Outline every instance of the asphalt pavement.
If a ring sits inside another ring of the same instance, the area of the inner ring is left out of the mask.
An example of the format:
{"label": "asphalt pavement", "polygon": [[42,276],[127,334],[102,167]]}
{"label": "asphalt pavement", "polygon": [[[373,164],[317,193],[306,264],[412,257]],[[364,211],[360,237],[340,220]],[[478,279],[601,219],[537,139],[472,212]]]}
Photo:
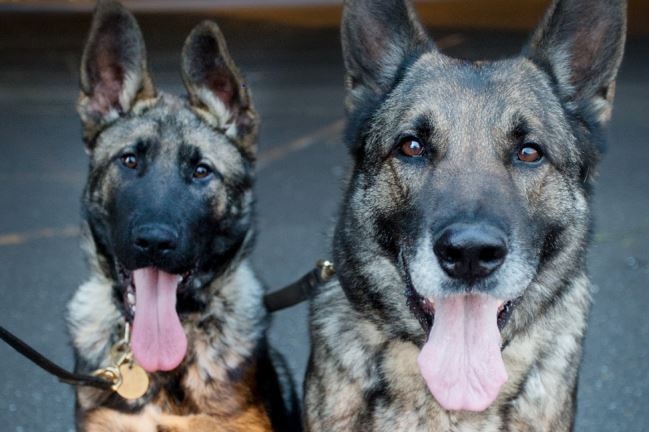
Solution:
{"label": "asphalt pavement", "polygon": [[[72,368],[72,352],[65,326],[65,303],[88,274],[79,245],[79,199],[88,167],[74,105],[77,94],[78,66],[83,42],[89,23],[89,15],[0,14],[0,322],[65,366]],[[330,238],[350,160],[341,141],[343,110],[342,69],[337,28],[297,28],[262,22],[220,20],[236,61],[246,74],[263,121],[259,145],[260,157],[257,187],[259,239],[252,258],[256,269],[271,289],[285,285],[308,271],[318,259],[330,256]],[[649,38],[630,38],[618,84],[616,106],[610,134],[610,145],[602,163],[594,206],[596,225],[589,261],[594,287],[594,301],[580,382],[577,431],[647,431],[649,425],[649,223]],[[8,348],[0,344],[0,431],[73,431],[73,390],[31,365]],[[197,15],[145,15],[141,20],[155,82],[160,88],[177,93],[182,91],[179,69],[180,47],[191,27],[206,17]],[[431,31],[447,53],[467,58],[496,58],[517,53],[525,34],[438,29]],[[297,380],[301,383],[309,348],[306,305],[300,305],[276,314],[271,331],[271,341],[287,358]]]}

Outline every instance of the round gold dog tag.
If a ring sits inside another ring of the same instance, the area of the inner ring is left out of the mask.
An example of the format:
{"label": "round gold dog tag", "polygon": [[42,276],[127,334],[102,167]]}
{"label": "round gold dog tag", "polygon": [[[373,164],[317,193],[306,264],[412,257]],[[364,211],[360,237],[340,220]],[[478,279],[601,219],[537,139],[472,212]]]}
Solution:
{"label": "round gold dog tag", "polygon": [[149,377],[145,370],[140,366],[131,362],[127,362],[118,367],[122,378],[122,381],[116,391],[120,396],[128,400],[134,400],[143,396],[149,388]]}

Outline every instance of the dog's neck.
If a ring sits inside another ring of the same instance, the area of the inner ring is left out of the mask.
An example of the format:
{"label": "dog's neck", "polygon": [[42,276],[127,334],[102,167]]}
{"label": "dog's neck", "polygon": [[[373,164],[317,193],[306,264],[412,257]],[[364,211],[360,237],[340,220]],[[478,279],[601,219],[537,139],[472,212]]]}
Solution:
{"label": "dog's neck", "polygon": [[[258,342],[263,336],[267,316],[263,312],[263,289],[247,262],[243,261],[228,276],[216,279],[209,287],[209,292],[218,294],[211,297],[205,309],[201,312],[183,315],[182,323],[188,339],[187,353],[183,362],[176,370],[182,372],[190,362],[200,368],[200,374],[215,380],[223,379],[227,376],[228,368],[242,363],[253,357]],[[101,274],[96,273],[78,289],[68,307],[68,323],[77,359],[77,367],[82,372],[88,373],[98,368],[110,366],[112,362],[111,348],[122,336],[125,320],[124,315],[115,304],[112,281]],[[154,373],[169,378],[174,373]]]}

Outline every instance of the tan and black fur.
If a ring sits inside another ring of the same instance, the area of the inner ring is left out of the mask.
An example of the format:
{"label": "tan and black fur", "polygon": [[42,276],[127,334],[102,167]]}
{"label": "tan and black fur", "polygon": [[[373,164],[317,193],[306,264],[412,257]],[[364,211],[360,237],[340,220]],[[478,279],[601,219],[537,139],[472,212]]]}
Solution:
{"label": "tan and black fur", "polygon": [[[622,0],[556,0],[520,55],[507,60],[473,62],[449,58],[436,49],[407,0],[345,0],[342,23],[342,44],[347,76],[347,144],[354,162],[333,241],[337,279],[321,288],[311,305],[312,348],[305,385],[305,425],[309,431],[572,431],[576,407],[576,390],[584,334],[591,300],[585,260],[591,225],[590,207],[591,187],[611,113],[617,72],[622,58],[626,24],[626,3]],[[495,401],[483,412],[447,411],[436,402],[420,373],[416,359],[434,322],[434,306],[426,299],[473,292],[510,301],[500,324],[503,360],[509,377]],[[439,233],[458,223],[471,226],[482,235],[483,226],[493,227],[506,238],[506,256],[485,274],[460,275],[438,251]],[[528,154],[542,155],[529,163]]]}
{"label": "tan and black fur", "polygon": [[[177,294],[177,310],[188,341],[187,353],[181,364],[173,371],[150,373],[151,385],[144,397],[130,402],[112,392],[86,387],[77,388],[77,426],[79,430],[120,432],[175,431],[260,431],[293,429],[298,418],[289,381],[278,357],[267,346],[265,336],[269,318],[262,304],[263,288],[250,267],[247,257],[254,239],[253,216],[253,187],[258,119],[247,87],[231,58],[218,26],[210,21],[198,25],[188,37],[183,48],[181,69],[188,96],[176,97],[157,90],[148,71],[143,39],[134,17],[115,1],[103,0],[98,3],[81,64],[81,93],[78,106],[90,161],[88,179],[82,200],[84,245],[91,271],[90,279],[79,288],[69,305],[68,318],[78,373],[87,373],[114,364],[109,350],[122,337],[125,322],[133,318],[124,294],[132,270],[151,265],[184,277]],[[142,223],[171,227],[177,234],[174,252],[155,256],[133,249],[132,229]]]}

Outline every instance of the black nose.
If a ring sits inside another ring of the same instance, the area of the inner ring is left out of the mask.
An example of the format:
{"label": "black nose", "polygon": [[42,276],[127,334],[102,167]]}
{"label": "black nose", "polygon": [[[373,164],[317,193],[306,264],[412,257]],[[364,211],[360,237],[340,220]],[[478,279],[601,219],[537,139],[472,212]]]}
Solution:
{"label": "black nose", "polygon": [[450,277],[470,282],[487,277],[502,265],[508,252],[504,233],[495,227],[483,225],[454,224],[444,230],[434,244],[434,251],[441,266]]}
{"label": "black nose", "polygon": [[146,224],[134,228],[132,235],[134,246],[140,251],[149,254],[162,254],[176,249],[178,241],[178,234],[172,227],[162,224]]}

